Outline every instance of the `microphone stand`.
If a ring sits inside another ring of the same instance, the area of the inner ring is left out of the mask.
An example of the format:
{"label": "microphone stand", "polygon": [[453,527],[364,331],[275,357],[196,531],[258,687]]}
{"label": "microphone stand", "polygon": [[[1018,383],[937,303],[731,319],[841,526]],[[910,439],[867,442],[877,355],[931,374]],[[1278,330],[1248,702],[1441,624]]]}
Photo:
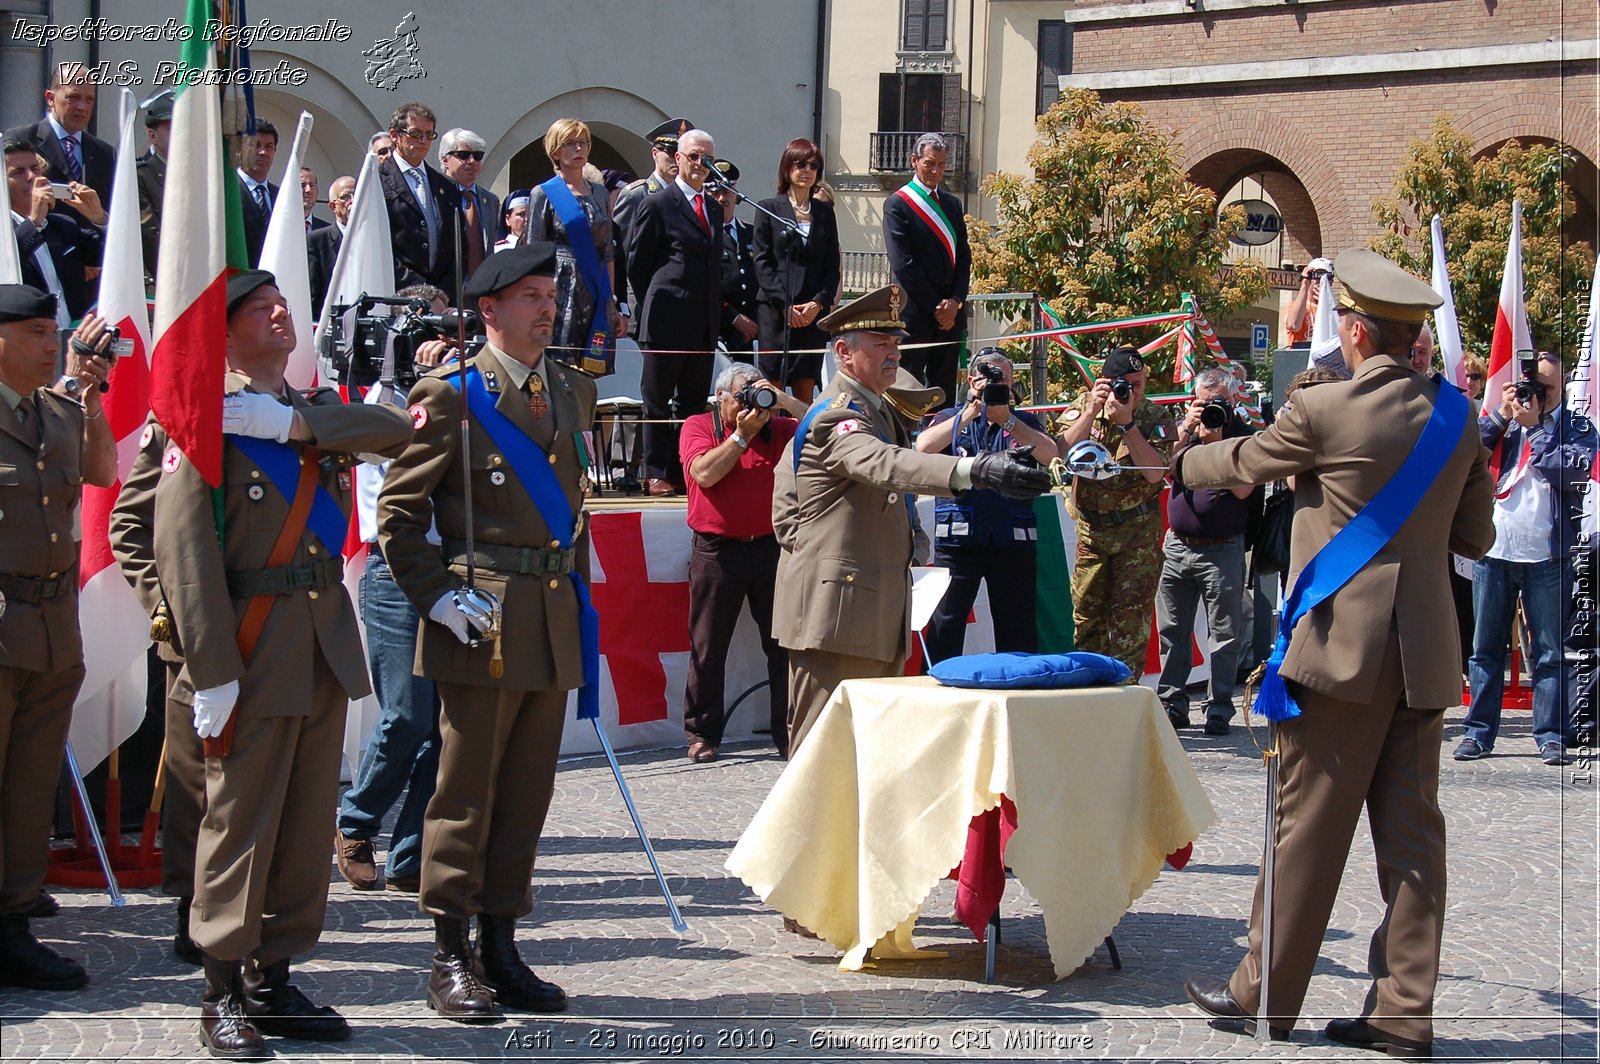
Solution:
{"label": "microphone stand", "polygon": [[[798,223],[779,215],[746,196],[729,182],[712,166],[708,166],[709,175],[705,183],[709,186],[729,190],[736,198],[736,202],[748,204],[780,225],[783,230],[779,236],[780,248],[792,249],[795,242],[801,239]],[[787,387],[787,376],[789,369],[791,338],[791,327],[787,307],[779,306],[784,323],[783,346],[780,361],[780,379],[777,383],[780,389]],[[786,279],[793,288],[793,260],[786,263]],[[792,292],[788,295],[793,298]]]}

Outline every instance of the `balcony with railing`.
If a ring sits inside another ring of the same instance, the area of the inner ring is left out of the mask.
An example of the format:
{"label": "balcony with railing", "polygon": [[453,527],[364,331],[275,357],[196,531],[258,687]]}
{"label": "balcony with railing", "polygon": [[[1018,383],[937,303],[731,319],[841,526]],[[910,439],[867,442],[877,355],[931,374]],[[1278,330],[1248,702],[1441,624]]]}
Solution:
{"label": "balcony with railing", "polygon": [[[918,138],[924,135],[923,131],[875,132],[870,134],[869,157],[869,169],[876,173],[910,173],[912,149]],[[959,133],[940,132],[949,146],[947,173],[957,175],[964,173],[966,166],[966,147],[964,135]]]}

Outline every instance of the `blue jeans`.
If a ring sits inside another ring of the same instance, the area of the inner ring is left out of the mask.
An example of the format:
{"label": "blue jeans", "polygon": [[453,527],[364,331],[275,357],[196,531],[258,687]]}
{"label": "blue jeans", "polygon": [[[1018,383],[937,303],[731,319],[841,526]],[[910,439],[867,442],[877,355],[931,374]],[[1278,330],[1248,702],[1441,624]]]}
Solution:
{"label": "blue jeans", "polygon": [[342,798],[337,822],[340,833],[350,838],[370,839],[379,834],[385,816],[404,790],[406,794],[394,827],[385,873],[390,877],[419,873],[424,813],[436,787],[440,749],[439,702],[433,682],[413,675],[419,620],[417,612],[395,582],[384,558],[373,548],[360,587],[360,606],[367,633],[368,662],[380,714],[376,732],[364,755],[355,781]]}
{"label": "blue jeans", "polygon": [[1526,564],[1486,558],[1478,560],[1473,567],[1473,604],[1476,617],[1472,655],[1469,661],[1470,707],[1464,726],[1464,737],[1475,740],[1486,749],[1493,749],[1500,722],[1505,668],[1513,616],[1519,593],[1523,601],[1535,659],[1532,665],[1534,742],[1540,747],[1551,742],[1566,745],[1566,713],[1562,704],[1563,659],[1560,624],[1564,602],[1572,586],[1570,563],[1560,558]]}

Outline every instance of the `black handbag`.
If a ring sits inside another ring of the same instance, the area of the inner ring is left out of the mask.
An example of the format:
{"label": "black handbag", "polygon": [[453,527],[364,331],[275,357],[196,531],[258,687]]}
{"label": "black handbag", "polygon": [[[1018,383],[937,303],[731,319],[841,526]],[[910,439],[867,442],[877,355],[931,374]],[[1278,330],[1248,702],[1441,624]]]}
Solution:
{"label": "black handbag", "polygon": [[1286,573],[1290,565],[1290,545],[1295,493],[1280,486],[1266,496],[1257,537],[1253,545],[1253,560],[1256,572],[1273,573]]}

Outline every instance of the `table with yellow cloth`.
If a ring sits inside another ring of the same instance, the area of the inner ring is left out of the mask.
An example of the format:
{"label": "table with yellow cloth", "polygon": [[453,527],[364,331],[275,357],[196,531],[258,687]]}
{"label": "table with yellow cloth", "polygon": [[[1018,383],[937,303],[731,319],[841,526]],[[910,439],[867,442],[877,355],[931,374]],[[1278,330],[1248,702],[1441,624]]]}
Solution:
{"label": "table with yellow cloth", "polygon": [[846,952],[840,967],[859,971],[869,950],[879,959],[914,955],[910,933],[921,906],[935,885],[962,860],[970,820],[1010,796],[1017,808],[1017,829],[1006,847],[1005,862],[1039,903],[1056,976],[1064,978],[1084,962],[1160,872],[1165,856],[1194,841],[1216,814],[1152,690],[1133,686],[1043,690],[986,690],[943,687],[930,677],[844,680],[727,860],[725,867],[770,905]]}

